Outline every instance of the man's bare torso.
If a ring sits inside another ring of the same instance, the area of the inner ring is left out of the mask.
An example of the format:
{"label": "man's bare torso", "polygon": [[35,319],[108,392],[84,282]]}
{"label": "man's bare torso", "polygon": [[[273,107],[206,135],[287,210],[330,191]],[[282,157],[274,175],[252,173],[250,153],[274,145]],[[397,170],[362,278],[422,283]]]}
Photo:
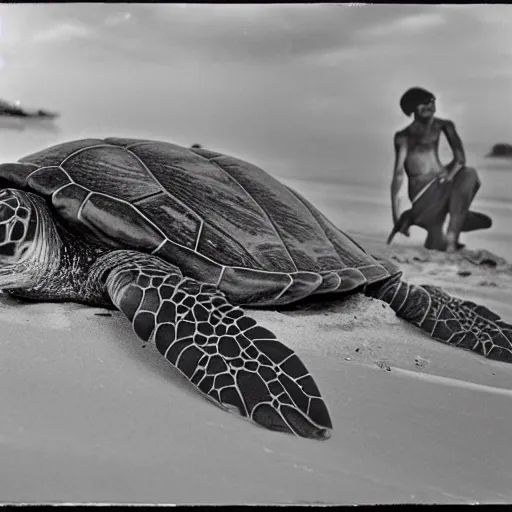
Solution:
{"label": "man's bare torso", "polygon": [[407,155],[405,161],[405,170],[408,177],[409,189],[409,196],[411,200],[420,192],[422,188],[432,181],[444,167],[439,158],[438,152],[440,136],[446,125],[446,121],[438,118],[432,118],[431,122],[425,125],[415,122],[412,123],[403,130],[399,131],[396,135],[406,140],[407,148]]}

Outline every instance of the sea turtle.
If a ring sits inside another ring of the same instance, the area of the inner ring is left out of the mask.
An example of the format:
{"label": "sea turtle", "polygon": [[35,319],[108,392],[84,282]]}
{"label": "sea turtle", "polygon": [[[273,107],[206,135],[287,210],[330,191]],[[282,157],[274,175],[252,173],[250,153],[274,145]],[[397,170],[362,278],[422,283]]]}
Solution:
{"label": "sea turtle", "polygon": [[202,393],[228,410],[233,410],[270,429],[294,433],[309,438],[324,439],[330,436],[331,418],[317,386],[298,356],[238,306],[277,306],[292,303],[315,294],[345,294],[361,292],[389,303],[398,315],[423,329],[436,339],[503,361],[512,361],[512,327],[482,305],[451,297],[437,287],[409,285],[401,280],[401,271],[388,261],[376,259],[311,205],[306,199],[259,168],[244,161],[202,148],[187,148],[166,142],[117,138],[77,140],[60,144],[0,167],[0,288],[16,297],[52,301],[74,301],[97,306],[114,304],[132,323],[134,331],[143,341],[153,340],[159,352],[193,383]]}

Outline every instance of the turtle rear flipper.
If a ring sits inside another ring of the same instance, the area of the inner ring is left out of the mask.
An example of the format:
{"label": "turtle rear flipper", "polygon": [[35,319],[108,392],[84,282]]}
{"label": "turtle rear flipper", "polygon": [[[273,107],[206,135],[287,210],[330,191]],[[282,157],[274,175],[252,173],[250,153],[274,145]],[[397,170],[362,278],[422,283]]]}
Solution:
{"label": "turtle rear flipper", "polygon": [[476,352],[488,358],[500,361],[512,363],[512,325],[505,322],[496,314],[485,307],[462,299],[451,296],[438,287],[429,285],[416,286],[395,279],[391,280],[373,295],[389,303],[397,315],[418,326],[434,338],[451,345]]}
{"label": "turtle rear flipper", "polygon": [[277,340],[274,334],[259,325],[239,308],[230,304],[214,286],[183,277],[179,269],[156,257],[130,251],[116,251],[104,257],[103,272],[109,271],[106,281],[107,290],[113,302],[130,320],[137,335],[144,340],[153,340],[159,352],[197,387],[202,393],[228,410],[236,411],[269,429],[293,433],[303,437],[326,439],[332,426],[330,418],[317,386],[305,367],[295,353]]}

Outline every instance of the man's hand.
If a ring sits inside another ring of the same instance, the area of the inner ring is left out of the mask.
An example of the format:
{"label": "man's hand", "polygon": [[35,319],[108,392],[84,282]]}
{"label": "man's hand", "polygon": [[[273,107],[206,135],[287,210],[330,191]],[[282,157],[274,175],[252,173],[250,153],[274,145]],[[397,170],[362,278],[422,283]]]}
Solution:
{"label": "man's hand", "polygon": [[410,235],[410,231],[409,230],[410,226],[406,225],[404,225],[400,230],[399,232],[407,237],[411,236]]}
{"label": "man's hand", "polygon": [[445,181],[450,181],[450,173],[446,167],[443,167],[439,172],[437,176],[440,182],[442,183]]}
{"label": "man's hand", "polygon": [[441,170],[438,175],[441,183],[445,182],[451,182],[457,173],[464,165],[459,162],[453,161]]}
{"label": "man's hand", "polygon": [[[410,229],[410,223],[409,219],[402,219],[402,224],[399,229],[398,232],[408,237],[410,236],[409,227]],[[396,226],[399,221],[401,217],[400,215],[400,217],[395,214],[393,214],[393,225]]]}

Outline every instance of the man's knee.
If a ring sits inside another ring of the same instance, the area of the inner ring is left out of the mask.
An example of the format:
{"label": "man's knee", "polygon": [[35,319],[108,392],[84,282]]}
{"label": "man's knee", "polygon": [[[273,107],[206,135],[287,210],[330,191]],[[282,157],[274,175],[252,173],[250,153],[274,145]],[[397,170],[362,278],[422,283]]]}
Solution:
{"label": "man's knee", "polygon": [[480,186],[481,182],[477,172],[475,168],[471,167],[464,167],[458,171],[455,177],[455,181],[466,184],[471,188],[475,187],[477,190]]}
{"label": "man's knee", "polygon": [[480,180],[477,172],[475,168],[471,167],[464,167],[461,171],[467,178],[469,180],[480,183]]}

